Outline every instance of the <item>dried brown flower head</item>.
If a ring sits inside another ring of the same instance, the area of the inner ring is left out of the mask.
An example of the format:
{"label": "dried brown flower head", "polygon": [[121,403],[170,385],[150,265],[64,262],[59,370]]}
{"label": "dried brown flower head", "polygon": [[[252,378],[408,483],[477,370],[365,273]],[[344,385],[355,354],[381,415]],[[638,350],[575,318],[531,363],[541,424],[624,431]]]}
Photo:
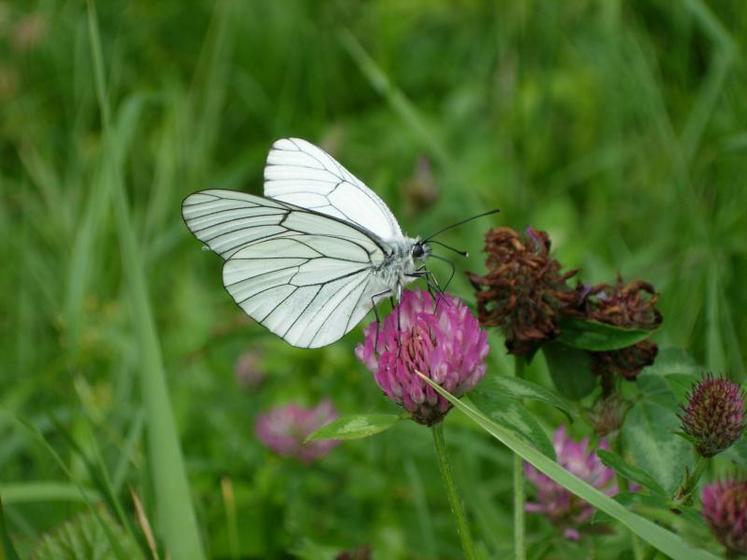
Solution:
{"label": "dried brown flower head", "polygon": [[439,189],[433,171],[432,165],[429,159],[425,156],[421,156],[417,161],[411,177],[405,181],[402,188],[404,193],[405,203],[405,210],[408,215],[416,215],[431,207],[437,200],[439,196]]}
{"label": "dried brown flower head", "polygon": [[502,227],[489,230],[485,239],[486,265],[488,272],[483,276],[473,273],[467,274],[477,293],[477,305],[480,322],[485,327],[498,326],[504,332],[509,353],[526,356],[531,354],[543,343],[556,337],[559,331],[558,323],[563,313],[577,306],[579,294],[567,284],[568,279],[576,275],[576,270],[563,273],[559,262],[549,256],[551,244],[547,233],[528,228],[523,236],[510,228]]}
{"label": "dried brown flower head", "polygon": [[658,352],[658,346],[650,340],[645,340],[631,346],[617,350],[602,352],[591,352],[592,364],[592,371],[600,375],[610,373],[618,375],[629,381],[635,380],[644,367],[653,364]]}
{"label": "dried brown flower head", "polygon": [[617,394],[612,394],[608,396],[599,398],[595,403],[589,412],[588,418],[595,432],[598,436],[603,437],[615,432],[623,425],[626,415],[632,403]]}
{"label": "dried brown flower head", "polygon": [[[655,329],[661,324],[662,317],[656,306],[658,295],[651,284],[638,280],[625,284],[619,276],[615,285],[599,284],[591,287],[579,286],[578,290],[581,302],[580,309],[586,319],[626,328]],[[612,376],[617,374],[627,380],[635,380],[645,366],[652,365],[658,352],[657,344],[649,340],[645,340],[631,346],[617,350],[602,352],[591,352],[592,370],[603,377],[603,392],[608,395],[611,390]]]}
{"label": "dried brown flower head", "polygon": [[581,308],[586,319],[626,328],[656,329],[660,324],[663,318],[656,307],[658,295],[652,285],[646,282],[638,280],[624,284],[619,276],[615,285],[605,284],[599,284],[591,287],[579,286],[578,290],[581,301]]}

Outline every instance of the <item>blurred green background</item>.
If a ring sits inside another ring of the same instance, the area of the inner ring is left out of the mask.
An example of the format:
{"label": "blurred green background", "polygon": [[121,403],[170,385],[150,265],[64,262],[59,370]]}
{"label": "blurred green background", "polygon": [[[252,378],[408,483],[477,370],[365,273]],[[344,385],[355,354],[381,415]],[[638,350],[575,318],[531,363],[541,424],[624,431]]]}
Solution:
{"label": "blurred green background", "polygon": [[[747,5],[743,2],[593,0],[496,2],[429,0],[148,2],[98,1],[94,18],[83,1],[0,2],[0,356],[0,474],[6,521],[21,550],[31,550],[39,536],[87,508],[78,488],[101,489],[91,472],[108,473],[110,487],[127,513],[133,509],[130,488],[138,495],[159,539],[167,532],[157,489],[182,469],[177,450],[167,444],[171,431],[161,378],[165,375],[202,542],[210,557],[272,558],[292,554],[318,557],[369,544],[379,558],[452,558],[460,555],[427,430],[404,423],[380,437],[344,444],[311,468],[273,456],[254,438],[253,421],[259,411],[291,401],[312,404],[329,396],[342,413],[393,411],[351,349],[361,339],[360,328],[328,349],[293,349],[245,319],[220,284],[221,258],[203,251],[181,222],[180,202],[190,191],[220,186],[261,193],[263,161],[274,139],[298,135],[324,147],[386,200],[408,234],[420,234],[496,206],[503,213],[452,231],[441,239],[471,252],[469,260],[456,256],[455,292],[473,302],[463,271],[482,271],[482,234],[491,224],[549,230],[558,259],[590,282],[642,278],[656,284],[665,321],[656,339],[663,346],[685,347],[710,369],[744,379],[747,290],[747,87],[742,40],[747,36]],[[511,551],[510,454],[452,414],[446,437],[458,450],[454,465],[479,537],[491,557]],[[254,352],[265,383],[249,389],[237,381],[234,365],[243,352]],[[529,518],[529,550],[540,556],[556,534],[544,520]],[[491,370],[507,368],[500,340],[494,337]],[[551,429],[563,417],[542,409],[542,422]]]}

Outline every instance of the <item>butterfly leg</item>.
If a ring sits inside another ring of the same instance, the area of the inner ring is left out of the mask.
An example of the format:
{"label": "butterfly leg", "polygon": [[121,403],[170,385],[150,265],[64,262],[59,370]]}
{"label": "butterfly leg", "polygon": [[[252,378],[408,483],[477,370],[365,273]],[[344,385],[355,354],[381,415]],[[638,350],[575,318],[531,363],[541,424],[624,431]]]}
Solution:
{"label": "butterfly leg", "polygon": [[[438,291],[439,295],[445,294],[448,287],[453,279],[455,275],[455,267],[453,263],[447,259],[440,257],[436,255],[431,255],[431,256],[448,264],[450,268],[450,274],[448,279],[446,283],[443,288],[441,288],[435,275],[429,271],[427,271],[427,276],[429,284],[432,278],[433,283],[433,287]],[[436,302],[434,308],[434,314],[436,311],[441,298],[435,298]]]}
{"label": "butterfly leg", "polygon": [[[401,327],[401,315],[400,306],[396,306],[397,322],[397,328],[398,338],[397,336],[398,344],[398,358],[403,347],[401,346],[399,333],[400,334],[402,330]],[[401,285],[397,285],[397,291],[401,296]],[[392,306],[396,305],[395,304],[393,298],[391,302]]]}
{"label": "butterfly leg", "polygon": [[409,278],[417,279],[424,278],[426,282],[426,286],[429,293],[434,298],[434,287],[437,291],[442,292],[435,277],[432,272],[427,269],[425,265],[421,265],[418,269],[411,273],[404,275]]}
{"label": "butterfly leg", "polygon": [[426,280],[427,289],[430,295],[434,302],[434,313],[436,313],[439,301],[440,301],[441,297],[445,292],[440,286],[436,276],[430,271],[426,269],[424,272],[424,276]]}
{"label": "butterfly leg", "polygon": [[444,287],[443,291],[445,292],[448,288],[455,275],[455,268],[454,264],[450,261],[449,260],[445,260],[445,261],[450,267],[450,275]]}
{"label": "butterfly leg", "polygon": [[374,312],[376,324],[376,334],[374,344],[374,348],[378,353],[378,341],[381,322],[376,305],[376,298],[384,296],[391,293],[391,290],[386,290],[379,293],[372,295],[370,299],[372,308]]}
{"label": "butterfly leg", "polygon": [[432,276],[430,272],[426,270],[422,275],[426,281],[426,288],[428,292],[432,299],[436,300],[436,295],[434,292],[434,287],[437,291],[438,289],[437,283],[432,282],[431,276]]}

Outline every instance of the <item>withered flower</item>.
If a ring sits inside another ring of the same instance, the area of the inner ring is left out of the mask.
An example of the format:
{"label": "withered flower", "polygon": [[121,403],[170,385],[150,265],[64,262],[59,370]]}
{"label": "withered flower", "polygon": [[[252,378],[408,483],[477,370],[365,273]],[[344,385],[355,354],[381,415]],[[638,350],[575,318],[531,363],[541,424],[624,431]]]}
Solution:
{"label": "withered flower", "polygon": [[640,373],[644,367],[653,364],[658,352],[658,346],[653,342],[649,340],[645,340],[628,347],[613,351],[599,352],[591,352],[592,360],[592,371],[600,375],[607,373],[617,374],[630,381],[634,381]]}
{"label": "withered flower", "polygon": [[[625,285],[619,276],[615,285],[601,284],[589,288],[580,286],[578,290],[582,300],[580,308],[586,319],[600,322],[624,328],[655,329],[661,324],[662,317],[656,306],[658,295],[652,285],[643,281],[633,281]],[[592,362],[592,370],[603,378],[603,385],[607,385],[607,393],[611,390],[612,376],[617,374],[627,380],[635,380],[643,368],[654,363],[659,347],[651,340],[645,340],[631,346],[617,350],[601,352],[591,352]]]}
{"label": "withered flower", "polygon": [[561,264],[550,256],[550,241],[547,233],[529,228],[521,235],[511,228],[502,227],[489,230],[485,239],[486,265],[488,272],[483,276],[473,273],[467,275],[475,288],[480,322],[484,327],[500,327],[504,333],[509,353],[524,356],[530,355],[543,343],[556,337],[559,332],[558,323],[565,309],[576,307],[579,298],[578,293],[566,283],[577,271],[561,272]]}
{"label": "withered flower", "polygon": [[589,287],[585,286],[579,286],[578,290],[582,298],[581,309],[586,319],[626,328],[656,329],[662,321],[662,317],[656,306],[658,295],[653,286],[649,283],[638,280],[624,284],[621,277],[618,277],[617,282],[613,285],[603,283]]}
{"label": "withered flower", "polygon": [[626,415],[632,404],[615,392],[607,396],[599,398],[588,413],[588,420],[597,435],[603,437],[615,432],[623,425]]}
{"label": "withered flower", "polygon": [[415,168],[410,178],[406,180],[402,187],[404,193],[406,214],[410,215],[416,215],[431,207],[437,200],[439,196],[439,189],[435,179],[431,162],[426,156],[421,156],[417,161]]}

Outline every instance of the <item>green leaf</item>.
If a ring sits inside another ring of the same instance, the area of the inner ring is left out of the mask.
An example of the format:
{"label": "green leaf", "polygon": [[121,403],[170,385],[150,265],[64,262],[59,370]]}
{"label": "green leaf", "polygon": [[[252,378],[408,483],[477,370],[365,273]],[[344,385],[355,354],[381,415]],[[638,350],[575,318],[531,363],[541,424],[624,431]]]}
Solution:
{"label": "green leaf", "polygon": [[691,462],[691,447],[686,441],[674,435],[679,429],[679,422],[672,409],[650,400],[640,400],[628,412],[622,432],[631,454],[637,465],[652,476],[670,494],[677,486],[681,479],[683,468]]}
{"label": "green leaf", "polygon": [[575,318],[567,318],[560,322],[560,333],[556,341],[574,348],[590,351],[609,351],[629,347],[651,336],[653,330],[623,328],[595,321],[588,321]]}
{"label": "green leaf", "polygon": [[643,369],[641,375],[654,375],[667,376],[673,374],[686,374],[695,375],[703,370],[685,350],[677,348],[667,348],[659,351],[657,355],[655,363]]}
{"label": "green leaf", "polygon": [[687,396],[695,383],[701,378],[690,374],[671,374],[663,377],[668,387],[673,394],[678,403],[683,403],[687,400]]}
{"label": "green leaf", "polygon": [[545,431],[530,412],[518,401],[496,394],[476,394],[472,392],[469,398],[492,419],[510,429],[527,443],[533,446],[547,456],[554,460],[555,456],[554,448]]}
{"label": "green leaf", "polygon": [[327,424],[314,432],[307,437],[305,441],[326,440],[330,439],[343,440],[366,438],[384,431],[395,425],[402,417],[397,415],[387,414],[363,414],[361,415],[348,415],[340,417]]}
{"label": "green leaf", "polygon": [[[141,558],[142,554],[135,541],[102,510],[98,514],[88,512],[75,517],[42,537],[35,546],[32,557],[38,560],[110,560],[126,558]],[[111,542],[112,538],[116,538],[116,544]]]}
{"label": "green leaf", "polygon": [[627,463],[619,454],[600,449],[595,452],[605,465],[613,469],[620,475],[661,496],[667,497],[666,490],[650,475],[638,467]]}
{"label": "green leaf", "polygon": [[670,387],[670,384],[666,381],[666,377],[648,375],[646,376],[639,376],[635,384],[641,400],[654,402],[672,411],[678,410],[680,403]]}
{"label": "green leaf", "polygon": [[596,386],[597,380],[590,368],[590,357],[586,352],[556,342],[543,345],[543,350],[553,382],[560,393],[565,397],[572,400],[579,400],[591,393]]}
{"label": "green leaf", "polygon": [[519,438],[509,430],[492,421],[478,410],[455,397],[424,376],[420,376],[440,394],[477,424],[540,471],[571,492],[618,521],[644,540],[665,554],[673,558],[687,558],[693,560],[717,560],[717,557],[704,550],[692,547],[679,536],[628,510],[623,506],[586,482],[575,476]]}
{"label": "green leaf", "polygon": [[741,467],[743,469],[747,469],[747,436],[743,435],[738,441],[720,455],[721,457],[730,461]]}
{"label": "green leaf", "polygon": [[527,380],[517,377],[491,375],[483,380],[470,395],[472,398],[476,394],[492,394],[518,400],[524,399],[538,401],[553,406],[565,414],[571,423],[573,420],[573,405],[560,395],[546,388]]}

